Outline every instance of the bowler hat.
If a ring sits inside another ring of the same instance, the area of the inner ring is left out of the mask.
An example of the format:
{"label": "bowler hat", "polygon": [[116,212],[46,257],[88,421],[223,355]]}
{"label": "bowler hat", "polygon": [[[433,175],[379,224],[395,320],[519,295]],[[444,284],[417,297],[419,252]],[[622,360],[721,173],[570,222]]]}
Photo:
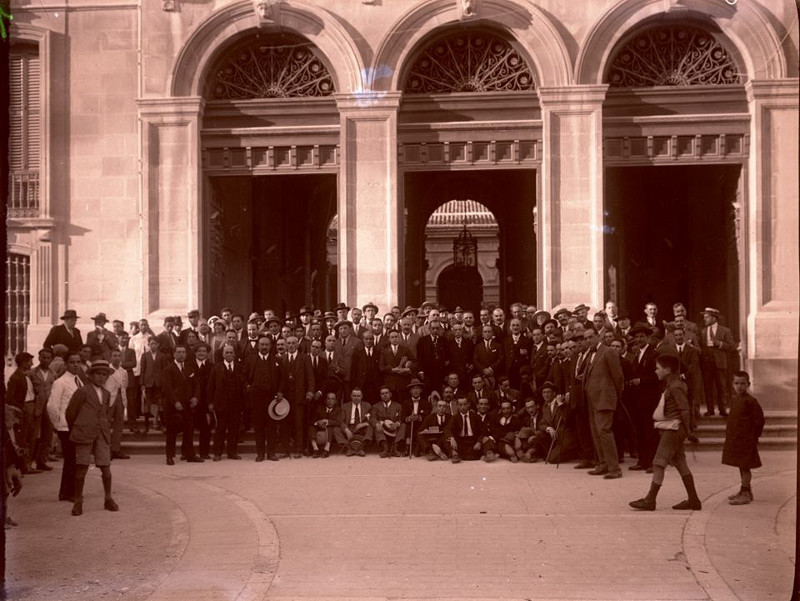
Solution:
{"label": "bowler hat", "polygon": [[417,378],[413,378],[407,386],[406,388],[409,389],[416,386],[423,387],[423,383],[418,379]]}
{"label": "bowler hat", "polygon": [[421,308],[423,311],[426,307],[432,309],[438,308],[437,307],[436,303],[430,301],[426,301],[422,303]]}
{"label": "bowler hat", "polygon": [[64,320],[69,319],[71,318],[76,319],[79,317],[74,309],[67,309],[61,317],[60,319]]}
{"label": "bowler hat", "polygon": [[589,307],[587,305],[583,304],[579,304],[579,305],[575,307],[574,312],[587,311],[589,310]]}
{"label": "bowler hat", "polygon": [[550,318],[545,321],[544,321],[542,325],[543,327],[547,325],[548,324],[552,324],[555,328],[559,328],[560,324],[554,319]]}
{"label": "bowler hat", "polygon": [[546,389],[550,389],[555,391],[556,389],[555,385],[550,381],[546,381],[542,384],[541,389],[542,391]]}
{"label": "bowler hat", "polygon": [[413,313],[415,315],[419,313],[418,309],[409,305],[405,308],[401,314],[401,317],[405,317]]}
{"label": "bowler hat", "polygon": [[272,316],[265,321],[265,325],[267,325],[267,326],[272,323],[276,323],[280,326],[282,324],[281,320],[274,316]]}
{"label": "bowler hat", "polygon": [[362,311],[366,312],[367,308],[372,308],[374,309],[376,313],[380,310],[379,309],[377,305],[370,301],[371,302],[369,302],[363,306]]}
{"label": "bowler hat", "polygon": [[91,365],[88,369],[86,373],[91,374],[97,371],[104,371],[108,373],[112,372],[113,370],[109,362],[103,359],[97,359],[99,360],[92,361]]}
{"label": "bowler hat", "polygon": [[335,306],[334,311],[338,311],[337,312],[341,310],[345,311],[349,311],[350,307],[345,304],[346,303],[341,302]]}
{"label": "bowler hat", "polygon": [[280,421],[287,417],[290,411],[290,406],[288,401],[284,398],[279,399],[275,398],[270,403],[268,407],[268,414],[270,418],[276,421]]}

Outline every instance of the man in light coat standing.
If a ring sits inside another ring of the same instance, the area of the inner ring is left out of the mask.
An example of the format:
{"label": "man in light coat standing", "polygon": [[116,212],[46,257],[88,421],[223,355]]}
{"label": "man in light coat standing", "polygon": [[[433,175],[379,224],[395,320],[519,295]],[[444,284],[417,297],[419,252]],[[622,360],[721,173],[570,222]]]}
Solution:
{"label": "man in light coat standing", "polygon": [[588,329],[584,334],[588,355],[584,385],[590,413],[590,424],[598,461],[596,468],[588,472],[591,475],[603,475],[605,479],[621,478],[622,474],[618,461],[618,456],[612,429],[614,412],[623,389],[624,378],[618,355],[614,350],[604,345],[594,329]]}

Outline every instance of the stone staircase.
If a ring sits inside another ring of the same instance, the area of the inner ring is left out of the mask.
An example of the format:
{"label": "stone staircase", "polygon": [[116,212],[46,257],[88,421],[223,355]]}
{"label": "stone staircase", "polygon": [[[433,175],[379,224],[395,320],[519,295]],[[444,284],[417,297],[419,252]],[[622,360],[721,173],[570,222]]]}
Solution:
{"label": "stone staircase", "polygon": [[[759,441],[759,450],[797,450],[798,412],[784,411],[765,411],[766,426]],[[700,418],[697,433],[700,443],[689,446],[695,451],[722,451],[725,435],[725,420],[718,416]],[[125,452],[131,454],[163,454],[165,446],[165,433],[151,429],[145,436],[127,431],[124,432],[122,447]],[[239,454],[255,454],[255,443],[252,430],[242,436],[239,446]],[[178,440],[178,452],[180,447],[180,434]],[[198,440],[195,432],[195,447]]]}

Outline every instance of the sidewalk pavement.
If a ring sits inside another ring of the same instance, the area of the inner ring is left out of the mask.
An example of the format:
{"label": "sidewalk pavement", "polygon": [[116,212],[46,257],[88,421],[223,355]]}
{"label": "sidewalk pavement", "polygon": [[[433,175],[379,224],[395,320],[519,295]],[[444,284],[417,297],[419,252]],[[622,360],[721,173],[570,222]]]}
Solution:
{"label": "sidewalk pavement", "polygon": [[83,517],[70,517],[70,504],[56,501],[60,471],[26,477],[21,495],[11,501],[9,512],[21,525],[7,532],[7,598],[32,601],[113,599],[163,601],[246,601],[424,599],[457,600],[693,600],[698,599],[758,601],[790,599],[795,562],[797,463],[795,451],[762,452],[763,468],[754,471],[752,505],[729,506],[726,496],[738,490],[738,470],[720,464],[720,454],[707,452],[688,457],[704,504],[702,512],[676,512],[670,506],[686,496],[676,470],[669,468],[655,513],[635,512],[626,503],[647,493],[650,476],[625,470],[623,479],[607,481],[563,465],[463,462],[458,465],[414,459],[344,458],[286,460],[256,464],[248,455],[243,461],[166,466],[160,457],[144,456],[113,463],[115,497],[122,509],[118,514],[103,511],[99,470],[92,469],[86,485]]}

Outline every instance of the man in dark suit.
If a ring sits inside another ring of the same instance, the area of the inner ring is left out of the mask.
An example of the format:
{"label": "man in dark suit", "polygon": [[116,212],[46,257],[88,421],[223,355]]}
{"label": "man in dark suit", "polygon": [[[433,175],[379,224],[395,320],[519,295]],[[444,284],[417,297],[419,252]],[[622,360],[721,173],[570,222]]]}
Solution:
{"label": "man in dark suit", "polygon": [[[361,388],[367,398],[378,398],[380,386],[383,378],[380,368],[380,363],[381,349],[374,344],[375,334],[371,331],[365,331],[362,336],[362,340],[364,347],[363,351],[359,352],[354,365],[355,376],[354,377],[354,384]],[[400,398],[398,394],[395,398]],[[388,345],[388,339],[387,343],[384,347]]]}
{"label": "man in dark suit", "polygon": [[484,325],[481,330],[482,334],[482,339],[476,343],[473,358],[473,365],[474,373],[481,375],[490,382],[490,387],[493,387],[496,377],[502,375],[504,363],[504,356],[502,345],[496,340],[494,340],[492,327],[489,325]]}
{"label": "man in dark suit", "polygon": [[311,362],[312,371],[315,390],[314,391],[314,404],[318,407],[324,405],[325,396],[328,392],[332,391],[337,393],[337,401],[338,399],[338,389],[327,390],[327,381],[328,363],[323,351],[323,340],[314,339],[309,346],[308,356]]}
{"label": "man in dark suit", "polygon": [[535,392],[538,401],[541,401],[541,388],[547,378],[550,365],[547,352],[547,343],[544,338],[543,330],[539,326],[535,326],[532,330],[532,340],[533,346],[531,352],[531,369]]}
{"label": "man in dark suit", "polygon": [[75,446],[76,465],[75,500],[72,510],[72,516],[82,515],[84,481],[93,456],[96,467],[100,468],[105,497],[104,508],[109,511],[118,511],[119,507],[111,496],[111,421],[110,394],[104,387],[111,370],[109,363],[104,360],[95,360],[87,372],[90,383],[78,389],[73,395],[66,410],[66,420],[69,426],[71,440]]}
{"label": "man in dark suit", "polygon": [[449,454],[453,463],[458,463],[462,460],[479,460],[481,447],[479,438],[481,421],[470,407],[466,398],[458,399],[458,413],[452,416],[445,429],[443,440],[443,452]]}
{"label": "man in dark suit", "polygon": [[245,365],[246,392],[248,397],[251,410],[251,420],[254,431],[256,447],[256,462],[263,462],[267,457],[267,451],[269,451],[269,460],[278,461],[277,450],[279,423],[269,418],[268,411],[269,404],[276,395],[280,384],[280,362],[272,350],[271,338],[263,334],[258,341],[258,353],[250,355]]}
{"label": "man in dark suit", "polygon": [[141,387],[142,409],[145,419],[144,433],[149,430],[149,421],[152,416],[158,428],[160,424],[162,405],[162,377],[163,367],[169,360],[159,349],[159,343],[157,337],[151,336],[148,341],[148,349],[141,357],[140,385]]}
{"label": "man in dark suit", "polygon": [[[309,433],[312,449],[312,458],[326,458],[329,456],[334,429],[340,426],[339,421],[341,413],[337,408],[337,397],[335,392],[329,392],[326,397],[324,404],[316,408],[313,418]],[[320,444],[318,437],[324,440],[322,449],[319,448]]]}
{"label": "man in dark suit", "polygon": [[408,348],[411,352],[412,359],[416,360],[418,344],[420,338],[418,334],[413,331],[413,321],[411,317],[403,317],[400,323],[400,335],[399,344]]}
{"label": "man in dark suit", "polygon": [[[411,379],[411,367],[413,362],[411,352],[408,348],[400,344],[400,334],[392,331],[389,335],[390,344],[382,350],[379,360],[379,370],[383,376],[383,384],[399,396],[400,391],[405,391],[407,386]],[[376,397],[366,397],[370,400]]]}
{"label": "man in dark suit", "polygon": [[617,451],[612,430],[614,413],[624,385],[624,380],[618,354],[612,349],[602,344],[595,330],[590,328],[584,334],[589,353],[585,375],[584,386],[590,412],[590,423],[599,464],[588,474],[595,475],[602,475],[607,479],[616,479],[622,476],[619,465]]}
{"label": "man in dark suit", "polygon": [[[287,353],[279,359],[280,371],[280,381],[277,395],[278,399],[285,398],[289,401],[291,409],[292,429],[292,442],[291,451],[293,457],[299,458],[303,452],[309,453],[308,433],[310,425],[310,417],[314,414],[309,412],[308,407],[313,398],[314,388],[313,374],[310,360],[308,356],[299,352],[299,342],[296,336],[290,336],[286,339]],[[282,431],[284,437],[282,443],[288,442],[288,431]]]}
{"label": "man in dark suit", "polygon": [[76,311],[68,308],[61,317],[63,325],[54,326],[50,331],[43,344],[44,348],[52,349],[54,345],[61,344],[65,345],[70,352],[78,352],[83,344],[83,340],[79,329],[75,328],[78,317]]}
{"label": "man in dark suit", "polygon": [[447,345],[449,361],[448,369],[458,375],[460,382],[467,382],[471,375],[474,351],[474,342],[464,336],[464,326],[460,323],[455,323],[451,329],[452,337],[448,340]]}
{"label": "man in dark suit", "polygon": [[687,438],[692,442],[699,442],[694,432],[699,414],[699,409],[704,399],[704,394],[701,370],[701,352],[687,341],[686,332],[683,327],[675,326],[672,333],[673,344],[669,346],[677,355],[679,359],[680,378],[686,382],[690,407],[690,423],[691,431]]}
{"label": "man in dark suit", "polygon": [[128,426],[132,433],[135,429],[136,421],[140,413],[140,396],[139,375],[135,375],[133,371],[137,368],[138,360],[135,350],[129,347],[130,341],[128,332],[122,332],[118,338],[118,349],[121,353],[121,367],[126,370],[128,379],[128,384],[126,392]]}
{"label": "man in dark suit", "polygon": [[[469,407],[474,410],[477,408],[480,399],[491,399],[491,393],[487,386],[483,377],[476,373],[472,378],[471,383],[471,387],[466,396]],[[460,397],[456,397],[457,400]]]}
{"label": "man in dark suit", "polygon": [[633,378],[627,383],[631,386],[632,415],[637,441],[637,464],[628,469],[633,470],[652,470],[652,463],[658,443],[658,436],[653,426],[652,414],[656,407],[660,398],[657,375],[655,373],[656,358],[657,354],[654,348],[649,343],[651,332],[650,327],[643,323],[637,323],[630,329],[637,350],[633,363]]}
{"label": "man in dark suit", "polygon": [[365,457],[364,445],[372,439],[373,429],[370,418],[371,406],[363,400],[363,393],[360,388],[354,387],[350,395],[351,400],[343,404],[338,428],[334,428],[334,437],[339,444],[347,448],[346,454],[348,457],[356,455]]}
{"label": "man in dark suit", "polygon": [[420,453],[425,455],[427,459],[431,461],[436,460],[437,457],[443,460],[447,460],[447,456],[442,449],[444,445],[442,438],[450,416],[448,412],[449,406],[447,401],[443,399],[439,399],[436,403],[435,411],[426,416],[417,428],[415,434],[419,447]]}
{"label": "man in dark suit", "polygon": [[447,342],[443,335],[443,329],[441,324],[437,319],[428,324],[430,333],[419,340],[417,352],[417,361],[418,377],[425,383],[429,390],[438,390],[443,384],[447,371],[448,354],[447,349]]}
{"label": "man in dark suit", "polygon": [[[418,379],[412,379],[408,386],[409,397],[402,404],[402,420],[406,427],[406,443],[410,449],[413,442],[413,438],[419,430],[422,422],[431,411],[431,406],[429,401],[422,397],[423,385]],[[417,456],[419,455],[419,451],[417,451]]]}
{"label": "man in dark suit", "polygon": [[111,351],[116,349],[118,345],[117,338],[114,333],[106,329],[105,325],[109,322],[105,313],[101,312],[92,318],[95,325],[95,329],[87,334],[86,343],[92,347],[92,356],[102,358],[109,362]]}
{"label": "man in dark suit", "polygon": [[392,399],[392,391],[386,386],[381,386],[380,391],[381,402],[373,405],[370,412],[375,439],[379,446],[381,458],[387,458],[391,456],[402,457],[402,446],[405,440],[405,425],[402,414],[402,406]]}
{"label": "man in dark suit", "polygon": [[192,364],[186,361],[187,350],[183,344],[177,344],[174,350],[173,360],[165,366],[162,375],[162,390],[164,398],[164,403],[166,427],[166,464],[173,466],[176,449],[176,440],[178,431],[182,431],[181,457],[188,462],[204,462],[194,452],[193,437],[194,429],[192,411],[198,406],[197,384],[198,380]]}
{"label": "man in dark suit", "polygon": [[199,310],[192,310],[188,312],[187,316],[189,323],[189,327],[180,331],[178,335],[178,341],[186,346],[187,342],[187,337],[190,332],[192,332],[197,336],[198,340],[203,340],[199,325],[200,319],[200,314]]}
{"label": "man in dark suit", "polygon": [[351,386],[353,362],[358,351],[363,350],[363,343],[353,334],[353,326],[351,322],[345,320],[337,323],[335,327],[335,331],[337,335],[335,346],[335,372],[341,383],[341,389],[344,396],[348,396]]}
{"label": "man in dark suit", "polygon": [[22,351],[15,356],[16,369],[9,378],[7,390],[6,402],[11,405],[21,410],[22,420],[15,428],[15,437],[24,454],[23,467],[23,473],[39,473],[39,470],[32,468],[31,463],[33,459],[33,449],[35,442],[34,426],[35,422],[35,404],[36,397],[33,384],[30,376],[33,365],[33,355]]}
{"label": "man in dark suit", "polygon": [[178,337],[174,330],[175,330],[175,321],[174,317],[168,316],[164,318],[164,331],[158,334],[157,338],[159,342],[159,350],[169,358],[167,359],[171,361],[174,350],[178,343]]}
{"label": "man in dark suit", "polygon": [[193,368],[196,374],[196,391],[198,403],[194,410],[194,423],[198,430],[199,456],[203,459],[211,459],[210,453],[211,427],[209,416],[207,392],[208,381],[212,370],[212,364],[209,359],[210,349],[208,343],[200,342],[195,350],[195,358]]}
{"label": "man in dark suit", "polygon": [[522,325],[519,319],[514,318],[509,323],[509,333],[505,338],[503,342],[503,349],[505,365],[505,374],[509,377],[512,387],[519,388],[520,382],[520,369],[524,366],[530,364],[532,360],[532,355],[533,343],[531,339],[524,336],[522,332]]}
{"label": "man in dark suit", "polygon": [[518,406],[520,394],[518,390],[511,388],[510,381],[507,376],[501,376],[498,380],[498,385],[497,389],[493,391],[489,399],[491,410],[497,410],[504,401],[508,400],[512,405],[514,413],[519,412],[523,407]]}
{"label": "man in dark suit", "polygon": [[718,323],[720,311],[713,308],[706,308],[703,313],[703,318],[705,326],[702,330],[700,341],[702,352],[702,367],[707,408],[706,416],[714,415],[715,406],[719,408],[719,416],[726,417],[729,404],[728,354],[737,348],[730,329]]}
{"label": "man in dark suit", "polygon": [[245,365],[251,357],[259,354],[258,341],[258,326],[257,321],[251,320],[246,327],[247,336],[240,341],[240,356]]}
{"label": "man in dark suit", "polygon": [[227,447],[227,458],[237,460],[242,458],[238,455],[238,441],[241,412],[243,402],[245,378],[243,372],[245,368],[236,360],[234,344],[226,343],[222,348],[223,360],[214,365],[208,381],[207,395],[210,411],[215,411],[217,418],[217,425],[213,442],[214,461],[220,461],[223,449]]}

